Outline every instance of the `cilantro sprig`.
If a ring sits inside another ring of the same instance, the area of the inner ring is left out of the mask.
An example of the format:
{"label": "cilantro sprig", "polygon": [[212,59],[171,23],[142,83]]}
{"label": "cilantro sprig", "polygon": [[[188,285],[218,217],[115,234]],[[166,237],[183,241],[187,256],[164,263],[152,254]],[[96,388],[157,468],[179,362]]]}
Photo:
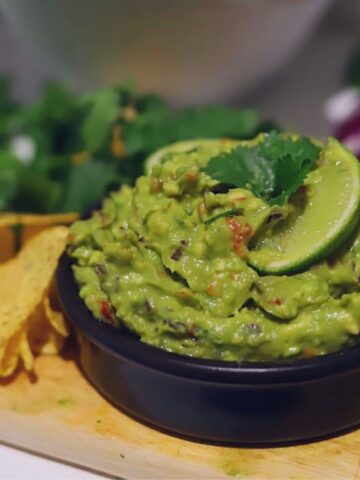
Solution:
{"label": "cilantro sprig", "polygon": [[244,210],[240,208],[235,208],[220,213],[214,216],[207,219],[202,222],[206,225],[209,225],[213,223],[220,218],[229,217],[231,217],[243,214]]}
{"label": "cilantro sprig", "polygon": [[238,146],[228,153],[223,153],[212,158],[204,170],[208,175],[222,183],[237,187],[247,188],[257,196],[272,204],[283,205],[293,193],[297,191],[302,184],[307,174],[315,167],[320,151],[320,147],[314,144],[309,138],[303,137],[293,139],[273,131],[266,135],[263,141],[252,147]]}

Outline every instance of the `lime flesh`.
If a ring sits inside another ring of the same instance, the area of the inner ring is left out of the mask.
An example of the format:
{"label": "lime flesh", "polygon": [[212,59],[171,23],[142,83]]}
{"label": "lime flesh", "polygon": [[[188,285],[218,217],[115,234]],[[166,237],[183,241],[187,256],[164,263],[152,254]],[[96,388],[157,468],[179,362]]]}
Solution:
{"label": "lime flesh", "polygon": [[303,201],[294,204],[294,212],[286,219],[278,223],[272,230],[268,229],[256,239],[249,256],[249,263],[261,273],[272,274],[282,274],[293,273],[303,270],[313,263],[324,258],[331,253],[350,235],[358,220],[360,207],[360,169],[358,160],[344,147],[334,139],[330,138],[327,144],[322,151],[317,168],[309,173],[304,183],[305,197]]}

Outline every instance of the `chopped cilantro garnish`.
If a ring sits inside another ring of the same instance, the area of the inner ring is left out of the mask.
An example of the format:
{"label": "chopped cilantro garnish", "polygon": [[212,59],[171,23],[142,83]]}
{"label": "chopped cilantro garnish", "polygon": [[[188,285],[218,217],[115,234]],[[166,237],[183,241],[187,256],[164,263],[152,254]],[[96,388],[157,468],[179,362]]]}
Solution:
{"label": "chopped cilantro garnish", "polygon": [[212,217],[205,220],[204,223],[208,225],[211,224],[220,218],[226,217],[230,217],[240,215],[243,213],[243,209],[235,208],[233,209],[231,209],[218,214]]}
{"label": "chopped cilantro garnish", "polygon": [[228,153],[223,153],[212,158],[204,170],[211,177],[223,183],[236,187],[247,188],[257,196],[273,204],[283,205],[292,194],[296,192],[303,182],[307,174],[315,167],[320,151],[320,147],[316,145],[309,139],[305,137],[293,139],[273,131],[266,135],[263,141],[252,147],[238,146]]}

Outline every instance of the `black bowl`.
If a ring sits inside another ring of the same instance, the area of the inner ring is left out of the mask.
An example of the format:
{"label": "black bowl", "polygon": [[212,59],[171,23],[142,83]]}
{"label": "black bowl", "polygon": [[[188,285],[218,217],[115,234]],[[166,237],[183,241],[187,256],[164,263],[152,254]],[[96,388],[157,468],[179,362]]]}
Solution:
{"label": "black bowl", "polygon": [[227,362],[197,359],[170,353],[143,343],[124,329],[119,330],[94,318],[78,295],[78,288],[73,277],[70,258],[65,253],[61,259],[57,272],[57,284],[62,306],[77,332],[80,346],[80,362],[85,373],[96,388],[122,410],[149,424],[176,434],[205,441],[228,443],[264,444],[294,442],[336,433],[360,424],[360,347],[315,358],[278,364],[274,363]]}

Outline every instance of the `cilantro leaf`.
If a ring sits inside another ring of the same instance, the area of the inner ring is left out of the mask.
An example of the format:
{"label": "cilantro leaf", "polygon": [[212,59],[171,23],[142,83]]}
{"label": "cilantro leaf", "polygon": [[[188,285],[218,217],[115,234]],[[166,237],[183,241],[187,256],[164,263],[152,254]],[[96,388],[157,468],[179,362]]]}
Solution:
{"label": "cilantro leaf", "polygon": [[298,190],[309,171],[314,168],[321,148],[314,144],[307,138],[292,139],[275,132],[270,132],[258,145],[251,147],[238,146],[228,153],[221,154],[212,158],[204,170],[211,177],[224,183],[237,187],[247,188],[257,196],[273,204],[283,205],[290,196]]}
{"label": "cilantro leaf", "polygon": [[275,182],[273,191],[273,195],[269,200],[269,204],[274,204],[283,205],[292,194],[296,193],[301,185],[306,176],[312,169],[314,165],[311,160],[306,159],[301,163],[292,161],[292,157],[290,155],[286,155],[279,158],[277,162],[274,162],[274,170]]}
{"label": "cilantro leaf", "polygon": [[38,173],[28,169],[23,169],[18,180],[18,191],[16,196],[12,203],[12,207],[15,211],[26,212],[35,212],[44,213],[60,211],[52,207],[56,202],[56,198],[61,190],[61,186],[58,182],[50,181],[46,175]]}
{"label": "cilantro leaf", "polygon": [[207,225],[211,224],[220,218],[238,216],[236,215],[240,215],[243,213],[243,209],[239,208],[233,208],[235,209],[231,209],[218,214],[210,218],[206,219],[203,223]]}
{"label": "cilantro leaf", "polygon": [[126,150],[129,154],[136,154],[141,153],[145,156],[164,146],[177,141],[201,138],[215,138],[228,137],[238,139],[251,138],[256,134],[259,123],[258,115],[254,109],[238,109],[222,106],[189,107],[175,112],[161,102],[153,101],[144,112],[139,114],[135,121],[124,125],[124,139]]}
{"label": "cilantro leaf", "polygon": [[87,96],[84,101],[88,106],[88,114],[85,120],[81,131],[85,149],[89,152],[94,152],[99,150],[109,135],[111,126],[119,112],[120,106],[120,96],[118,91],[114,88],[109,87],[100,90]]}
{"label": "cilantro leaf", "polygon": [[248,138],[253,136],[259,121],[257,112],[253,109],[239,109],[223,106],[210,105],[202,107],[194,108],[189,107],[175,114],[173,125],[175,129],[176,140],[183,140],[195,138],[217,138],[225,136],[235,138]]}
{"label": "cilantro leaf", "polygon": [[205,169],[206,173],[213,178],[223,183],[234,186],[246,188],[254,192],[257,196],[265,195],[273,190],[274,186],[274,174],[270,164],[259,153],[256,149],[250,149],[242,146],[238,146],[229,153],[224,153],[212,158]]}
{"label": "cilantro leaf", "polygon": [[116,171],[115,166],[108,163],[96,161],[92,159],[79,166],[74,166],[70,174],[65,191],[65,197],[62,203],[62,211],[67,212],[73,211],[77,212],[81,212],[85,211],[91,207],[105,195],[110,188],[120,182],[120,178]]}
{"label": "cilantro leaf", "polygon": [[275,181],[273,191],[269,200],[269,204],[284,204],[290,196],[298,190],[306,176],[314,167],[320,152],[320,147],[311,142],[311,140],[305,137],[301,137],[294,140],[290,138],[285,138],[280,134],[276,132],[270,132],[265,138],[264,142],[258,145],[261,155],[268,159],[273,168]]}
{"label": "cilantro leaf", "polygon": [[295,162],[301,162],[307,159],[312,159],[315,161],[320,151],[320,147],[315,144],[307,137],[299,137],[293,140],[290,136],[285,136],[275,131],[271,131],[265,135],[263,142],[259,143],[257,147],[262,155],[267,158],[272,162],[276,162],[281,157],[288,155],[292,157]]}

